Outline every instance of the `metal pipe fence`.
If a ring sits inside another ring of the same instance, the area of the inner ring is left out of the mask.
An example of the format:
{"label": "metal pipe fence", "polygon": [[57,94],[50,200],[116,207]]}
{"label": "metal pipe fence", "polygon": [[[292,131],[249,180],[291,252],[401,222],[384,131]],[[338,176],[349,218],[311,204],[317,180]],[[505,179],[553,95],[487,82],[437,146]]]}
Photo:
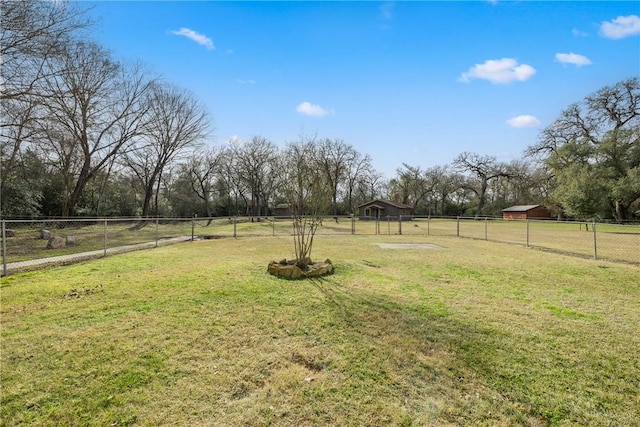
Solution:
{"label": "metal pipe fence", "polygon": [[[37,268],[45,264],[74,262],[83,259],[102,257],[121,252],[154,247],[172,243],[205,239],[246,237],[293,236],[292,217],[215,217],[211,218],[91,218],[1,220],[2,275],[17,271]],[[471,238],[520,245],[591,258],[640,264],[640,225],[544,220],[505,220],[497,218],[435,217],[391,217],[324,216],[317,231],[317,236],[355,235],[440,236]]]}

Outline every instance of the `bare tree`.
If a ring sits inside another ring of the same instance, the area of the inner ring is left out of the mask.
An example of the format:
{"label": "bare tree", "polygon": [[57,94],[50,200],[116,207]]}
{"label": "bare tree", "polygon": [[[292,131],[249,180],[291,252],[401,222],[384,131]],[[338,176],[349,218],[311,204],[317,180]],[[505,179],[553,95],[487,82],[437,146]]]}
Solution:
{"label": "bare tree", "polygon": [[475,153],[464,152],[457,156],[453,163],[456,168],[462,172],[470,172],[471,176],[466,188],[471,191],[477,196],[478,204],[476,211],[476,217],[480,216],[483,212],[487,197],[488,186],[491,181],[500,177],[505,177],[509,176],[504,165],[498,162],[494,156],[482,156]]}
{"label": "bare tree", "polygon": [[398,197],[403,204],[411,205],[414,212],[416,213],[419,206],[425,204],[426,198],[433,190],[433,185],[427,178],[426,172],[419,167],[411,166],[403,162],[403,167],[397,169],[398,176],[394,181],[395,191]]}
{"label": "bare tree", "polygon": [[[267,139],[261,136],[254,136],[251,141],[247,143],[237,140],[231,145],[231,149],[233,165],[235,170],[233,175],[238,178],[238,184],[245,187],[249,194],[250,198],[247,208],[249,216],[256,216],[260,221],[260,215],[264,212],[266,213],[269,191],[276,176],[280,172],[276,165],[276,160],[278,153],[277,147]],[[239,193],[244,194],[241,188]]]}
{"label": "bare tree", "polygon": [[3,0],[2,5],[2,20],[0,26],[0,47],[2,87],[0,99],[14,99],[36,93],[39,80],[56,71],[47,67],[47,62],[51,57],[61,54],[78,32],[92,24],[85,15],[86,9],[79,8],[77,2],[38,0]]}
{"label": "bare tree", "polygon": [[42,88],[45,94],[44,113],[36,125],[41,131],[38,140],[41,148],[57,156],[77,154],[79,158],[70,191],[66,197],[61,213],[64,217],[73,214],[87,183],[101,171],[137,137],[141,134],[141,128],[148,106],[143,97],[149,90],[152,81],[139,65],[127,66],[113,61],[107,51],[93,43],[79,42],[70,47],[62,54],[51,59],[48,66],[58,71],[44,78]]}
{"label": "bare tree", "polygon": [[363,175],[361,179],[357,181],[357,198],[363,203],[376,198],[389,198],[388,192],[389,182],[384,178],[383,174],[372,169]]}
{"label": "bare tree", "polygon": [[227,196],[227,207],[229,216],[240,214],[241,202],[248,206],[248,200],[246,195],[247,191],[241,178],[241,172],[237,164],[237,160],[235,154],[239,147],[243,142],[237,138],[233,138],[227,142],[227,145],[222,152],[223,159],[221,165],[221,170],[220,183],[224,190]]}
{"label": "bare tree", "polygon": [[439,215],[445,216],[447,203],[449,196],[462,184],[462,177],[458,174],[450,170],[448,165],[443,166],[436,166],[428,169],[426,172],[427,179],[430,183],[435,199],[435,203],[434,212],[437,212],[438,201],[440,205]]}
{"label": "bare tree", "polygon": [[209,116],[204,106],[196,100],[192,94],[171,85],[158,83],[152,86],[145,99],[147,114],[143,125],[140,129],[141,134],[134,149],[130,150],[124,156],[124,163],[133,170],[144,190],[142,217],[150,214],[152,196],[156,194],[156,215],[157,211],[158,184],[160,184],[164,170],[169,164],[187,150],[194,148],[208,135],[210,127]]}
{"label": "bare tree", "polygon": [[[86,11],[75,2],[36,0],[4,0],[1,7],[2,17],[0,23],[0,200],[0,212],[5,212],[7,203],[19,204],[17,199],[7,200],[7,193],[21,193],[27,198],[27,192],[32,194],[37,191],[32,185],[24,186],[19,176],[18,169],[24,167],[22,156],[27,144],[33,136],[33,123],[39,110],[39,105],[42,101],[40,83],[43,78],[57,71],[46,66],[49,59],[61,53],[81,29],[89,26],[90,22],[84,15]],[[14,191],[19,186],[21,191]]]}
{"label": "bare tree", "polygon": [[206,214],[209,219],[208,226],[211,222],[212,213],[211,204],[212,194],[215,190],[216,186],[221,180],[222,165],[225,158],[223,150],[218,147],[211,147],[205,151],[195,152],[187,164],[190,179],[191,187],[198,197],[203,201]]}
{"label": "bare tree", "polygon": [[368,154],[364,155],[352,148],[352,155],[346,159],[345,170],[346,200],[346,212],[350,214],[354,212],[353,199],[358,184],[366,180],[366,178],[375,172],[371,163],[371,158]]}
{"label": "bare tree", "polygon": [[331,208],[332,198],[331,188],[322,182],[324,175],[323,171],[317,167],[317,161],[320,151],[314,138],[308,139],[302,136],[298,142],[288,144],[283,154],[282,162],[283,166],[282,173],[281,188],[290,208],[292,214],[294,231],[294,248],[297,264],[302,270],[306,270],[309,264],[315,235],[318,228],[322,223],[323,215],[327,214]]}
{"label": "bare tree", "polygon": [[338,215],[338,195],[340,186],[346,179],[346,175],[348,163],[355,155],[355,150],[340,139],[333,140],[329,139],[325,139],[316,144],[318,152],[316,159],[317,164],[322,172],[323,176],[322,182],[327,185],[331,193],[332,205],[331,210],[333,215]]}

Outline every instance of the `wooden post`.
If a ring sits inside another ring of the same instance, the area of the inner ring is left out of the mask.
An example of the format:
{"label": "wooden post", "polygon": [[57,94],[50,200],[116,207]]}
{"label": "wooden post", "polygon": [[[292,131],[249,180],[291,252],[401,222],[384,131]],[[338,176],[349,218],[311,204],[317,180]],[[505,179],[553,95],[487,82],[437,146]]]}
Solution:
{"label": "wooden post", "polygon": [[592,223],[592,227],[594,242],[594,259],[598,260],[597,249],[597,242],[596,223],[594,219]]}
{"label": "wooden post", "polygon": [[2,228],[1,232],[2,242],[2,252],[3,272],[3,276],[7,276],[7,254],[6,233],[6,222],[3,218],[2,223]]}
{"label": "wooden post", "polygon": [[107,220],[105,217],[104,224],[103,243],[103,256],[107,257]]}

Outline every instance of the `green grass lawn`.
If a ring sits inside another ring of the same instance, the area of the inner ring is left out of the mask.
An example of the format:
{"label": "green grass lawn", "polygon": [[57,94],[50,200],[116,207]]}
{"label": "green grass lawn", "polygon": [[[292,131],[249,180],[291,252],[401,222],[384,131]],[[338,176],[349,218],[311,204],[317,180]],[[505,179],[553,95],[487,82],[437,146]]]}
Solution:
{"label": "green grass lawn", "polygon": [[[292,238],[275,237],[203,240],[109,257],[69,266],[12,275],[1,279],[1,425],[262,425],[293,426],[556,425],[621,426],[638,425],[640,410],[640,271],[636,266],[569,257],[506,244],[438,236],[317,236],[313,258],[331,258],[337,273],[322,279],[290,282],[266,275],[268,261],[292,257]],[[378,242],[434,243],[443,249],[380,249]]]}

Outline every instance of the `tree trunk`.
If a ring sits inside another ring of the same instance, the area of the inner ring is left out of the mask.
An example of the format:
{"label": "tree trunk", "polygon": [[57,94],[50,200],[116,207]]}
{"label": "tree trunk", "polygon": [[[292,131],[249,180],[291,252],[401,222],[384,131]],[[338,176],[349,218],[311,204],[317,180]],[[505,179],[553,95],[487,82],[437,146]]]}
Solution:
{"label": "tree trunk", "polygon": [[478,218],[482,213],[486,200],[486,193],[488,185],[487,180],[483,178],[481,182],[480,193],[479,191],[478,198],[478,206],[475,217]]}

